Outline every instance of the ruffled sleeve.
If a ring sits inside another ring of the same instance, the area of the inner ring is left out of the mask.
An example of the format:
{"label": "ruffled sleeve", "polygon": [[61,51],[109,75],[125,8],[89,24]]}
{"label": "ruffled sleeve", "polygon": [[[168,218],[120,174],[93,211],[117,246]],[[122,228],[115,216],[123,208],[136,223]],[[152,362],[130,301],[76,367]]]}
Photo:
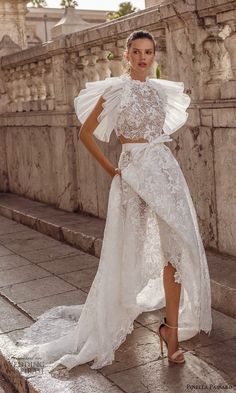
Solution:
{"label": "ruffled sleeve", "polygon": [[98,139],[104,142],[109,142],[111,134],[115,126],[118,113],[118,109],[120,101],[123,86],[124,82],[121,77],[112,77],[101,81],[87,82],[85,88],[81,90],[78,96],[74,100],[74,105],[76,114],[80,122],[83,124],[90,114],[94,108],[98,101],[101,96],[103,97],[105,101],[103,104],[103,110],[100,114],[97,119],[99,123],[94,132],[94,136]]}
{"label": "ruffled sleeve", "polygon": [[158,92],[164,103],[165,109],[166,114],[164,123],[163,128],[164,133],[169,135],[173,133],[183,126],[186,122],[188,117],[186,110],[189,106],[191,101],[190,97],[184,93],[184,82],[178,82],[161,79],[150,79],[151,83],[155,86]]}

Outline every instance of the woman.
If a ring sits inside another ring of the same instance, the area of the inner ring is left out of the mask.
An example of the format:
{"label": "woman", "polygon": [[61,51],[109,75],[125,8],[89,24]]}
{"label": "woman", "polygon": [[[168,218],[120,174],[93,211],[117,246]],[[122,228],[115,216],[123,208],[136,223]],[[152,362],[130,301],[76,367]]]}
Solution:
{"label": "woman", "polygon": [[[191,101],[184,91],[184,83],[147,78],[155,57],[155,41],[150,33],[143,31],[135,31],[128,37],[125,55],[130,65],[129,73],[118,77],[108,78],[104,81],[88,82],[74,102],[77,115],[82,124],[80,131],[80,140],[108,173],[113,177],[110,190],[106,224],[102,249],[98,270],[85,304],[81,305],[56,307],[43,314],[36,323],[29,328],[22,343],[27,344],[34,343],[30,353],[37,352],[46,363],[55,362],[56,369],[63,367],[70,369],[80,364],[93,360],[92,368],[100,368],[114,361],[114,353],[132,330],[134,321],[141,312],[165,307],[165,317],[158,330],[163,355],[162,342],[166,343],[169,362],[184,364],[185,359],[177,341],[189,339],[202,330],[209,333],[212,325],[211,312],[210,282],[206,258],[199,231],[196,214],[188,188],[180,167],[169,149],[164,143],[172,140],[169,135],[181,127],[186,121],[188,116],[186,109]],[[117,169],[112,165],[96,143],[93,134],[100,140],[108,142],[113,129],[122,145],[122,151]]]}

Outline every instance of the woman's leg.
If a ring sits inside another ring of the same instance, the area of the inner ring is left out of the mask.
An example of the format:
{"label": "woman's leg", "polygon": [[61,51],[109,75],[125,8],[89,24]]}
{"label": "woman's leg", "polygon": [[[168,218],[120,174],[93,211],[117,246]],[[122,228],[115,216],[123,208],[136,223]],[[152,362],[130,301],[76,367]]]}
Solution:
{"label": "woman's leg", "polygon": [[[166,321],[168,325],[174,326],[178,326],[178,321],[179,307],[181,288],[181,284],[175,282],[174,273],[175,275],[176,270],[170,262],[164,268],[163,279],[165,295],[166,303]],[[168,350],[170,357],[178,348],[178,329],[173,329],[165,326],[161,328],[161,333],[164,338],[168,344]],[[179,360],[183,358],[182,353],[176,358]]]}

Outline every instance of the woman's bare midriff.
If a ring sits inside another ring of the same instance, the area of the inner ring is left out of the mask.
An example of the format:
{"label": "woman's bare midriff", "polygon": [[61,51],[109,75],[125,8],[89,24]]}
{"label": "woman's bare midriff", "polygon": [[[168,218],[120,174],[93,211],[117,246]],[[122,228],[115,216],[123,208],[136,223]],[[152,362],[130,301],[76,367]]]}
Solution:
{"label": "woman's bare midriff", "polygon": [[142,138],[133,140],[135,139],[133,139],[125,138],[122,134],[121,136],[120,134],[119,139],[121,143],[121,144],[128,143],[148,143],[148,142],[146,139]]}

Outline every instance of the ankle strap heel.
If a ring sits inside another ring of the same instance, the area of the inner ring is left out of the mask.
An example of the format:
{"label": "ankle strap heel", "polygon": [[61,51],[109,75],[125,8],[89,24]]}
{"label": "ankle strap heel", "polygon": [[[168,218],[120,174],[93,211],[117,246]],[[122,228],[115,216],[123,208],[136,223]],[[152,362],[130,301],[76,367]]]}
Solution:
{"label": "ankle strap heel", "polygon": [[[158,334],[160,341],[161,353],[162,357],[164,356],[163,349],[163,342],[164,342],[168,351],[168,343],[161,334],[161,328],[165,325],[168,327],[176,329],[178,329],[178,327],[172,326],[166,323],[166,317],[164,317],[158,328],[157,334]],[[177,357],[182,354],[183,356],[183,352],[179,349],[176,351],[171,355],[168,354],[168,361],[172,363],[182,364],[185,363],[185,359],[183,358],[178,360]]]}
{"label": "ankle strap heel", "polygon": [[162,323],[168,327],[178,329],[178,327],[175,327],[170,325],[166,323],[166,317],[164,317],[164,322]]}

